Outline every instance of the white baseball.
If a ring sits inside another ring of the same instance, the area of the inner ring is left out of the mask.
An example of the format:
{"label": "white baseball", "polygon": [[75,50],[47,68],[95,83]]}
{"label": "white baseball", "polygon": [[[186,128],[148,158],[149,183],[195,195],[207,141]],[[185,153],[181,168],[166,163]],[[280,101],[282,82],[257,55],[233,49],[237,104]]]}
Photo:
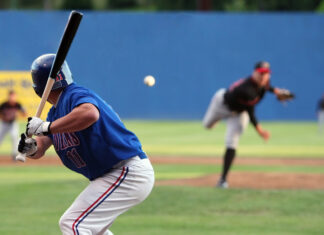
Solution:
{"label": "white baseball", "polygon": [[154,86],[155,84],[155,78],[153,76],[149,75],[145,77],[144,80],[144,84],[150,87]]}

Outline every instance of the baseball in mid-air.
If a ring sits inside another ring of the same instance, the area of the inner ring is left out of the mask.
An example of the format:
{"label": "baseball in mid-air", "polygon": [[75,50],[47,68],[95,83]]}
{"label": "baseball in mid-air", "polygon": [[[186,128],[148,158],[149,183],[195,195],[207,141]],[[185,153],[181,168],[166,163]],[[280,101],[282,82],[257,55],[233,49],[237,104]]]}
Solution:
{"label": "baseball in mid-air", "polygon": [[154,86],[155,84],[155,78],[153,76],[149,75],[147,75],[144,79],[144,84],[150,87]]}

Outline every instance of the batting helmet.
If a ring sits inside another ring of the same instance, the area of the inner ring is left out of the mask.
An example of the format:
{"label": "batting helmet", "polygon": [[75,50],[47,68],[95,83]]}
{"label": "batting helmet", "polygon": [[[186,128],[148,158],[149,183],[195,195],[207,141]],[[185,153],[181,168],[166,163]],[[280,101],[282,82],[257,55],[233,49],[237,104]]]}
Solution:
{"label": "batting helmet", "polygon": [[[50,72],[55,56],[55,54],[45,54],[41,56],[34,60],[31,66],[31,72],[33,83],[33,87],[37,95],[41,97],[45,88]],[[66,61],[64,61],[60,71],[57,76],[55,80],[56,80],[52,88],[52,90],[65,87],[72,83],[73,82],[72,75],[72,74]]]}

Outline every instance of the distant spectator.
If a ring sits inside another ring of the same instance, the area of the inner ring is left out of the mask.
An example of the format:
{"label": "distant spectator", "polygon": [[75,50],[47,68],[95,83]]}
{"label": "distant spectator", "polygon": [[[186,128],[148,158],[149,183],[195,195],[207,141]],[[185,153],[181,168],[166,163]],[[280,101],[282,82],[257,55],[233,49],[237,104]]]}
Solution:
{"label": "distant spectator", "polygon": [[318,103],[317,109],[318,119],[318,123],[319,133],[323,133],[324,119],[324,92],[321,98]]}
{"label": "distant spectator", "polygon": [[18,110],[24,116],[26,116],[26,113],[21,104],[16,101],[16,94],[13,90],[9,90],[8,94],[8,98],[5,102],[0,105],[0,117],[1,121],[0,126],[0,144],[1,144],[6,134],[9,133],[11,138],[12,144],[12,150],[11,152],[12,156],[13,161],[18,152],[17,150],[18,146],[18,142],[19,138],[18,133],[18,125],[16,121],[17,114]]}

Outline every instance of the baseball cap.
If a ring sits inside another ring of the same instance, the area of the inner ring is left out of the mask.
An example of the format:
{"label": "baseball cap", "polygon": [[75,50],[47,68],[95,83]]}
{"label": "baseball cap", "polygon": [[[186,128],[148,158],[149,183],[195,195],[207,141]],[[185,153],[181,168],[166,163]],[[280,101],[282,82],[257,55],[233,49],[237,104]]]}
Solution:
{"label": "baseball cap", "polygon": [[255,68],[256,71],[260,73],[271,73],[270,64],[269,62],[265,61],[260,61],[256,63],[254,68]]}

